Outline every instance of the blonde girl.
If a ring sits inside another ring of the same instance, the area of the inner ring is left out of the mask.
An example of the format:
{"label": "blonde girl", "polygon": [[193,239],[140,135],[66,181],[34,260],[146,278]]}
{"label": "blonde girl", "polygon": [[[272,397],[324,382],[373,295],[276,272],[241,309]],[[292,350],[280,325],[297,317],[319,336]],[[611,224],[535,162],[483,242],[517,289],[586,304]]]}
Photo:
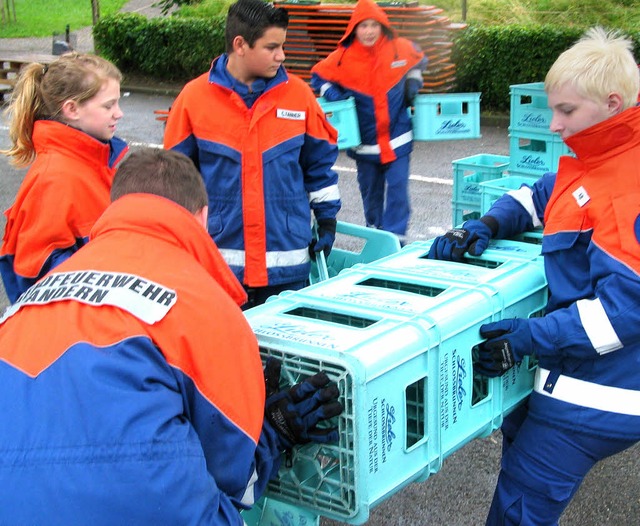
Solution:
{"label": "blonde girl", "polygon": [[12,206],[5,212],[6,224],[0,255],[0,273],[9,299],[12,303],[34,282],[85,244],[94,223],[109,203],[109,194],[116,165],[128,150],[126,144],[115,136],[116,126],[123,114],[119,106],[121,73],[112,63],[96,55],[71,53],[61,56],[49,65],[34,63],[25,66],[19,76],[8,108],[10,147],[0,152],[10,158],[10,162],[17,167],[29,167]]}

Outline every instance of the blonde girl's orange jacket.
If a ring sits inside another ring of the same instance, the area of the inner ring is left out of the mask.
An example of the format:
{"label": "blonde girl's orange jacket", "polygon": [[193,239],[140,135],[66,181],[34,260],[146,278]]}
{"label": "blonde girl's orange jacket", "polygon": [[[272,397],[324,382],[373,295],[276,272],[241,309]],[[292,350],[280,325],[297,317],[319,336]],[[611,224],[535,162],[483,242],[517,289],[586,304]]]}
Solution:
{"label": "blonde girl's orange jacket", "polygon": [[40,120],[35,122],[33,136],[36,158],[27,173],[19,189],[13,204],[5,213],[6,223],[0,255],[0,271],[9,300],[13,303],[30,286],[46,273],[75,252],[87,242],[91,228],[110,202],[110,190],[117,163],[124,157],[128,149],[126,143],[120,139],[114,138],[106,144],[81,131],[58,122]]}

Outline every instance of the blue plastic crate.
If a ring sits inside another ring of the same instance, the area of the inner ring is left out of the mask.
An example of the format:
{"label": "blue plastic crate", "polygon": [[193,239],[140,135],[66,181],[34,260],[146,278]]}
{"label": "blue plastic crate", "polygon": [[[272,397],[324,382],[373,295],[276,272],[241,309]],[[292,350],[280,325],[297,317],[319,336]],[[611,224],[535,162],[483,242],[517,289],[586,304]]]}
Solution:
{"label": "blue plastic crate", "polygon": [[545,134],[533,132],[521,132],[514,130],[510,130],[510,159],[509,170],[523,174],[540,176],[548,172],[556,172],[560,156],[573,154],[569,148],[557,134]]}
{"label": "blue plastic crate", "polygon": [[460,139],[472,139],[481,137],[480,132],[480,93],[447,93],[445,94],[425,94],[416,96],[412,114],[412,118],[414,139],[418,141],[451,140]]}
{"label": "blue plastic crate", "polygon": [[465,158],[459,159],[452,162],[453,172],[452,213],[452,225],[458,225],[468,219],[473,219],[480,216],[481,197],[479,183],[505,176],[509,167],[510,158],[507,156],[482,153]]}
{"label": "blue plastic crate", "polygon": [[[413,481],[425,480],[441,468],[444,458],[475,438],[488,435],[500,426],[504,415],[528,395],[532,388],[535,364],[526,360],[505,378],[483,378],[473,372],[473,349],[479,342],[479,325],[509,315],[524,317],[538,314],[546,304],[546,283],[541,265],[523,260],[516,265],[521,273],[513,282],[523,294],[518,295],[510,283],[508,292],[488,283],[451,285],[463,289],[465,293],[448,293],[417,314],[397,309],[382,309],[370,302],[356,304],[336,296],[332,301],[317,293],[332,288],[332,282],[340,282],[345,290],[351,275],[366,276],[372,264],[358,265],[333,278],[303,290],[283,294],[245,314],[258,340],[263,358],[274,355],[283,361],[283,386],[293,384],[322,369],[338,384],[345,410],[335,421],[339,430],[339,443],[324,445],[311,444],[294,449],[292,468],[282,467],[277,478],[269,483],[266,495],[330,518],[354,524],[363,524],[368,518],[370,509]],[[431,261],[450,265],[452,276],[459,270],[460,264]],[[421,276],[414,276],[416,283],[424,283]],[[397,291],[408,296],[416,292]]]}
{"label": "blue plastic crate", "polygon": [[328,121],[338,132],[337,144],[339,149],[345,149],[358,146],[361,142],[359,127],[354,100],[352,96],[345,100],[330,102],[321,97],[317,100],[323,110]]}
{"label": "blue plastic crate", "polygon": [[336,275],[344,269],[360,263],[368,263],[399,251],[401,247],[398,237],[394,233],[338,221],[336,228],[336,239],[329,257],[323,261],[321,257],[312,263],[310,274],[310,283],[313,284]]}
{"label": "blue plastic crate", "polygon": [[537,83],[521,84],[510,86],[511,103],[510,108],[510,126],[512,130],[524,132],[532,132],[547,134],[551,134],[550,127],[552,116],[552,112],[548,105],[547,96],[544,90],[544,82],[535,82]]}
{"label": "blue plastic crate", "polygon": [[496,200],[505,193],[511,190],[516,190],[525,185],[531,186],[539,177],[534,175],[530,176],[522,175],[511,175],[506,177],[480,183],[481,201],[481,215],[486,214]]}

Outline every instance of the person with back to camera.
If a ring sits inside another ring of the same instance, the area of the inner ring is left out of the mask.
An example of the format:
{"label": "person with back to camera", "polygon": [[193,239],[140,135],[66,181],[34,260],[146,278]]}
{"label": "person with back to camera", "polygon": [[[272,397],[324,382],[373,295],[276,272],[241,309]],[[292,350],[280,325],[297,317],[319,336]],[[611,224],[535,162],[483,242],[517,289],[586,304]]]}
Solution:
{"label": "person with back to camera", "polygon": [[413,145],[412,122],[407,110],[423,84],[422,73],[428,64],[424,54],[417,46],[408,40],[397,36],[384,11],[372,0],[358,0],[337,50],[313,66],[311,84],[314,89],[329,102],[354,97],[362,142],[360,146],[347,151],[348,156],[356,160],[358,182],[367,226],[393,232],[404,241],[410,217],[409,179],[410,155]]}
{"label": "person with back to camera", "polygon": [[553,115],[550,130],[559,134],[576,156],[561,156],[557,173],[547,173],[531,186],[525,185],[502,196],[480,220],[472,220],[434,240],[428,257],[461,261],[465,252],[480,256],[492,238],[506,238],[544,224],[542,250],[550,297],[544,316],[527,319],[506,319],[480,326],[483,339],[475,368],[487,376],[499,376],[529,355],[535,354],[539,362],[533,391],[525,404],[506,417],[503,426],[503,452],[500,475],[487,521],[489,525],[517,524],[530,525],[555,524],[595,462],[625,450],[640,440],[640,109],[636,106],[640,85],[639,72],[632,54],[632,43],[621,35],[598,27],[589,29],[579,41],[559,56],[546,75],[545,88]]}
{"label": "person with back to camera", "polygon": [[5,213],[7,219],[0,256],[0,271],[9,301],[14,303],[28,287],[86,243],[90,229],[109,203],[109,193],[116,165],[127,151],[126,143],[115,136],[116,126],[123,114],[119,106],[121,73],[112,63],[95,55],[70,53],[61,56],[49,65],[34,63],[25,66],[20,74],[6,112],[10,119],[9,133],[12,145],[1,153],[11,158],[12,165],[29,168],[12,205]]}
{"label": "person with back to camera", "polygon": [[280,361],[269,360],[263,372],[257,341],[239,306],[247,296],[206,232],[207,196],[202,178],[191,161],[177,152],[147,148],[134,151],[122,162],[114,178],[111,194],[114,201],[94,225],[88,244],[25,292],[0,321],[0,524],[186,525],[243,525],[240,510],[251,507],[264,490],[269,479],[277,473],[282,452],[296,444],[336,441],[338,428],[316,425],[342,412],[337,386],[321,371],[289,389],[279,390]]}
{"label": "person with back to camera", "polygon": [[[337,174],[331,169],[337,158],[336,131],[329,125],[310,88],[299,78],[288,73],[283,66],[288,15],[285,10],[259,0],[239,0],[229,8],[225,32],[227,52],[214,60],[210,71],[187,84],[171,107],[164,135],[164,147],[184,153],[193,160],[204,178],[209,197],[208,230],[231,268],[248,291],[249,299],[246,308],[261,304],[270,296],[285,290],[297,290],[309,284],[310,260],[321,250],[327,257],[335,240],[336,217],[341,205]],[[312,241],[311,210],[318,224],[318,239]]]}

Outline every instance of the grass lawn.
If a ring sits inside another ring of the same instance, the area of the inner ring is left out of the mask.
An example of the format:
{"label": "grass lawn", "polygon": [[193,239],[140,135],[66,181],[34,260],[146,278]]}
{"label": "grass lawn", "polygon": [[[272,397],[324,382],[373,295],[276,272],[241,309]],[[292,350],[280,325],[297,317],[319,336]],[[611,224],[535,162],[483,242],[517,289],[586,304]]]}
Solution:
{"label": "grass lawn", "polygon": [[[7,11],[7,0],[0,0],[5,9],[5,21],[0,20],[0,38],[39,37],[50,36],[54,34],[64,34],[66,26],[69,25],[72,32],[78,29],[92,24],[91,0],[14,0],[16,21],[13,18],[13,10],[9,19]],[[102,16],[116,12],[125,4],[127,0],[100,0],[100,15]]]}

